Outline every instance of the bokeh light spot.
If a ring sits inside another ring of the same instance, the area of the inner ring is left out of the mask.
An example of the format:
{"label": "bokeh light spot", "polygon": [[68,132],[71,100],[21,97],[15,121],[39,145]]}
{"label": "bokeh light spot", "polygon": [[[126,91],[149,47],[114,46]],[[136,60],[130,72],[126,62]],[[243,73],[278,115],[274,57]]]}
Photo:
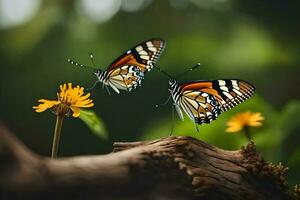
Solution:
{"label": "bokeh light spot", "polygon": [[3,29],[13,27],[27,22],[33,18],[39,9],[41,5],[41,0],[0,0],[0,28]]}
{"label": "bokeh light spot", "polygon": [[88,17],[92,21],[100,24],[105,22],[112,18],[119,10],[121,6],[121,0],[100,0],[102,1],[94,0],[81,0],[77,7],[78,10]]}
{"label": "bokeh light spot", "polygon": [[130,12],[135,12],[143,8],[145,4],[145,1],[143,0],[123,0],[122,3],[121,8],[123,11]]}

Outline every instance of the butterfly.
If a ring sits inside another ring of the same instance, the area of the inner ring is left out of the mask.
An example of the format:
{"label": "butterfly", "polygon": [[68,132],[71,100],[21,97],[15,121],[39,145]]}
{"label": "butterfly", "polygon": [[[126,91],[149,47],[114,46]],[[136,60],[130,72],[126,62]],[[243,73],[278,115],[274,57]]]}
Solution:
{"label": "butterfly", "polygon": [[[179,83],[179,82],[164,71],[159,68],[157,68],[165,74],[170,78],[169,82],[169,86],[170,98],[172,98],[175,109],[180,119],[183,120],[182,109],[187,115],[195,124],[197,131],[199,131],[197,125],[198,124],[209,123],[214,120],[216,120],[219,115],[225,111],[234,107],[249,98],[254,94],[255,90],[254,86],[247,82],[243,80],[237,79],[223,79],[208,81],[195,81],[183,83]],[[195,69],[201,65],[197,63],[197,65],[189,70],[190,71]]]}
{"label": "butterfly", "polygon": [[[106,70],[97,69],[94,74],[96,75],[98,79],[92,88],[94,88],[100,81],[108,90],[107,86],[110,86],[113,90],[119,94],[121,92],[118,90],[125,90],[130,91],[136,88],[141,85],[141,82],[144,78],[144,74],[151,70],[154,66],[154,65],[158,60],[165,47],[165,42],[161,39],[150,39],[138,44],[132,48],[128,50],[114,61],[110,64]],[[80,64],[70,59],[67,60],[72,64],[78,66],[91,68],[91,67]],[[92,63],[94,63],[92,54],[90,56]]]}

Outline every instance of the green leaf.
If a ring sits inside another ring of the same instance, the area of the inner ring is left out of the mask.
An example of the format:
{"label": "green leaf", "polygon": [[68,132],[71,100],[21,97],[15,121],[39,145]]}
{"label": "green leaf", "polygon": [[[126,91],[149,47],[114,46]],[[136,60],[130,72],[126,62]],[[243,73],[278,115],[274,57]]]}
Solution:
{"label": "green leaf", "polygon": [[108,139],[108,135],[105,127],[103,122],[102,121],[97,115],[94,111],[89,110],[81,109],[79,118],[87,125],[92,132],[93,133],[97,136],[103,139]]}

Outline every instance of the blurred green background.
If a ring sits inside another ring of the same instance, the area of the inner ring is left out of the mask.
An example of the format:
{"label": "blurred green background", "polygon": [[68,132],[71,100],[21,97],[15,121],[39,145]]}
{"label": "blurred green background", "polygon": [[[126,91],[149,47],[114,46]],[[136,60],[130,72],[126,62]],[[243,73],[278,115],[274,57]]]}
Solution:
{"label": "blurred green background", "polygon": [[[152,0],[79,0],[75,1],[9,0],[0,0],[0,58],[1,62],[0,73],[0,119],[23,141],[33,150],[44,155],[50,154],[55,117],[49,111],[37,115],[32,108],[40,98],[55,99],[59,84],[69,82],[86,87],[92,86],[96,78],[90,69],[76,68],[67,62],[67,58],[72,58],[84,64],[91,65],[88,54],[93,51],[95,62],[103,70],[118,56],[137,43],[152,37],[159,37],[166,40],[167,47],[157,64],[171,74],[177,74],[200,62],[203,66],[196,71],[183,76],[180,81],[217,79],[224,78],[237,78],[246,80],[255,85],[257,89],[256,95],[248,101],[225,113],[209,125],[200,126],[200,133],[196,132],[193,124],[188,118],[183,122],[175,121],[175,135],[191,135],[224,149],[237,149],[248,143],[245,136],[239,133],[235,134],[225,133],[226,123],[235,113],[248,110],[262,113],[265,118],[264,125],[257,129],[250,129],[258,148],[266,160],[274,162],[282,162],[290,168],[289,174],[291,183],[298,182],[300,177],[300,100],[299,80],[300,48],[300,1],[265,0],[242,1],[234,0],[170,0],[166,1]],[[171,105],[155,108],[155,104],[162,103],[168,96],[168,80],[159,72],[154,70],[147,74],[142,87],[132,92],[123,92],[119,95],[113,93],[110,97],[104,89],[96,89],[91,93],[95,103],[94,110],[101,119],[109,135],[109,140],[104,140],[94,135],[80,119],[70,118],[64,121],[59,156],[66,156],[85,154],[99,154],[111,152],[113,141],[131,141],[169,136],[171,125]]]}

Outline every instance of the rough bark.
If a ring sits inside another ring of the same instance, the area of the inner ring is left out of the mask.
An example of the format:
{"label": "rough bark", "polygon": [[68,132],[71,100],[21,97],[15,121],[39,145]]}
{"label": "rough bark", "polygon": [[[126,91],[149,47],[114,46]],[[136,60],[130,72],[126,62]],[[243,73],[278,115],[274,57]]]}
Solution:
{"label": "rough bark", "polygon": [[5,128],[1,125],[0,130],[0,199],[131,199],[147,199],[151,200],[162,199],[176,199],[180,200],[191,199],[219,199],[242,199],[246,200],[259,199],[294,199],[288,191],[285,181],[286,168],[281,165],[272,165],[265,162],[255,150],[255,146],[252,142],[245,148],[235,151],[226,151],[190,137],[168,137],[152,141],[123,143],[119,142],[114,144],[114,152],[106,155],[92,156],[82,156],[54,159],[40,156],[32,152],[27,148]]}

